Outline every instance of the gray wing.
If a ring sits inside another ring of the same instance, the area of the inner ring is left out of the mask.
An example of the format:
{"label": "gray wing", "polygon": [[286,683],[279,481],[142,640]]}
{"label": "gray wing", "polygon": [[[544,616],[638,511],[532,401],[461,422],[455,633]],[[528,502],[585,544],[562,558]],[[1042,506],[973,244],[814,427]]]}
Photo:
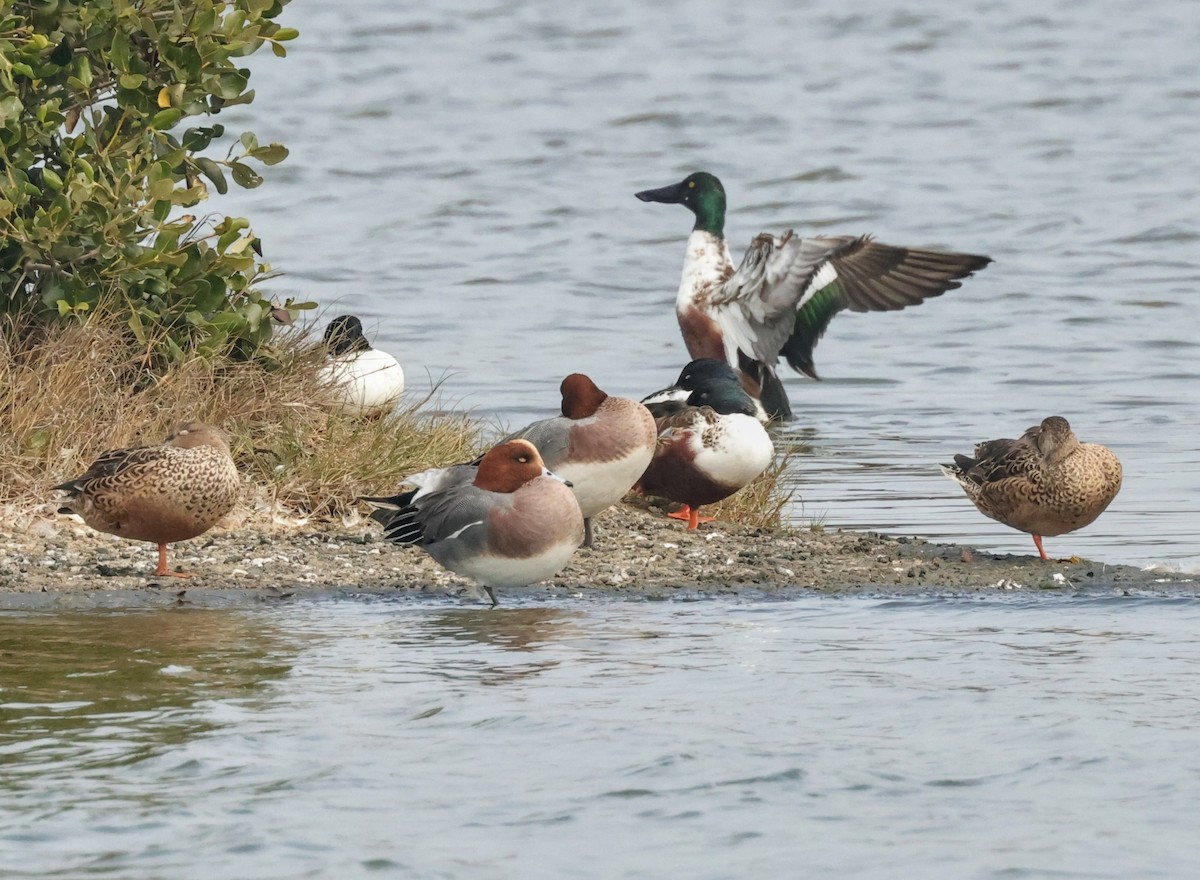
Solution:
{"label": "gray wing", "polygon": [[489,515],[497,509],[512,505],[512,494],[490,492],[471,485],[458,487],[417,500],[415,517],[423,532],[422,548],[443,565],[454,570],[459,560],[472,557],[485,549],[488,541],[487,526]]}
{"label": "gray wing", "polygon": [[553,470],[567,458],[569,452],[570,432],[575,422],[565,417],[561,416],[535,422],[499,441],[496,445],[515,439],[526,439],[537,448],[547,469]]}
{"label": "gray wing", "polygon": [[777,238],[764,233],[755,238],[737,270],[711,299],[723,330],[733,338],[741,349],[773,367],[782,352],[794,368],[813,375],[812,350],[835,314],[844,309],[861,312],[898,310],[961,286],[961,279],[992,262],[985,256],[884,245],[867,236],[799,237],[789,230]]}

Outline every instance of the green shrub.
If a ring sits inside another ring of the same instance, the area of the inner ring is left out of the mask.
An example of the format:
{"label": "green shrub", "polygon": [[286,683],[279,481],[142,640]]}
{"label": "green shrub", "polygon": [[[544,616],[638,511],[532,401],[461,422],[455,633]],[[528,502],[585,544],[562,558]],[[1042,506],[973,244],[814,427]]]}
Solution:
{"label": "green shrub", "polygon": [[[0,305],[20,341],[42,322],[81,320],[102,306],[121,315],[133,337],[173,362],[191,354],[250,356],[270,337],[272,305],[255,286],[270,274],[247,219],[196,215],[190,211],[215,191],[226,193],[229,180],[248,189],[263,183],[251,161],[272,165],[288,156],[282,144],[260,145],[252,132],[233,139],[211,118],[227,106],[250,103],[249,72],[236,62],[267,44],[280,57],[297,32],[274,22],[287,0],[16,0],[0,3],[0,258]],[[225,150],[223,157],[203,155],[211,147]],[[289,312],[312,303],[284,303]]]}

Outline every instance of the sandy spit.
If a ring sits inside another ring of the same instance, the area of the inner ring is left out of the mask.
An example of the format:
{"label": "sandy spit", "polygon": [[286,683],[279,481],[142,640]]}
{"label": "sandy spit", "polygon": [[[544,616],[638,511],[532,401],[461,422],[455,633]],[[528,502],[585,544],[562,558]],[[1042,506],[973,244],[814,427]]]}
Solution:
{"label": "sandy spit", "polygon": [[[655,512],[622,505],[598,517],[595,549],[581,549],[557,577],[540,585],[503,592],[514,600],[583,597],[657,599],[713,596],[774,597],[821,594],[944,595],[1055,591],[1069,594],[1198,595],[1200,576],[1085,560],[1044,562],[1034,556],[994,555],[958,545],[934,544],[919,538],[844,531],[771,530],[708,522],[694,533]],[[254,602],[310,594],[379,593],[417,598],[452,597],[475,603],[483,598],[468,581],[445,572],[421,551],[383,542],[378,525],[366,519],[342,524],[306,525],[250,522],[172,546],[170,565],[195,573],[190,579],[154,577],[155,547],[95,532],[74,517],[41,514],[5,517],[0,529],[0,607],[92,607],[181,603],[206,605]]]}

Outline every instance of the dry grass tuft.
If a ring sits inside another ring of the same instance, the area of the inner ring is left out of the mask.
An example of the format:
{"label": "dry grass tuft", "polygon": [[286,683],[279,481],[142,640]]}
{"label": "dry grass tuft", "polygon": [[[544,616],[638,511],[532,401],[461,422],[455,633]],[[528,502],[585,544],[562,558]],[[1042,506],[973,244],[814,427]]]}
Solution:
{"label": "dry grass tuft", "polygon": [[365,420],[326,410],[316,374],[324,356],[317,340],[305,331],[284,332],[272,347],[277,366],[246,362],[210,362],[199,358],[170,366],[157,376],[148,369],[153,345],[131,342],[120,321],[97,314],[85,324],[50,327],[38,339],[14,341],[10,326],[0,337],[0,500],[21,507],[38,505],[52,498],[52,486],[80,473],[104,449],[159,442],[180,424],[194,419],[219,425],[231,434],[238,466],[259,490],[292,511],[329,517],[346,512],[358,495],[395,491],[405,474],[466,459],[479,453],[482,427],[467,415],[436,412],[427,398],[380,419]]}
{"label": "dry grass tuft", "polygon": [[[317,334],[307,330],[283,330],[272,345],[273,363],[192,360],[152,371],[153,339],[142,345],[132,341],[120,319],[97,313],[85,323],[45,327],[36,338],[17,339],[13,324],[0,327],[0,504],[30,511],[54,499],[54,486],[81,473],[105,449],[159,442],[182,423],[194,420],[217,424],[229,432],[239,469],[251,484],[246,496],[251,505],[318,518],[336,518],[361,508],[356,497],[394,493],[409,473],[472,459],[500,435],[496,428],[466,413],[440,410],[432,395],[379,419],[356,418],[321,406],[323,391],[316,375],[325,358]],[[704,508],[704,513],[751,526],[779,528],[792,493],[782,478],[790,455],[785,450],[758,480],[722,503]]]}

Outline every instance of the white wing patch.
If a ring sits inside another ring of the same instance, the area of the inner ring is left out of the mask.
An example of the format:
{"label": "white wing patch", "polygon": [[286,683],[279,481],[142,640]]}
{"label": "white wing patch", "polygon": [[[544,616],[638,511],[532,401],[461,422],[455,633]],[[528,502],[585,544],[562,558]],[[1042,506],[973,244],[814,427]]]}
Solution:
{"label": "white wing patch", "polygon": [[822,289],[837,280],[839,274],[831,261],[826,261],[812,279],[802,295],[796,306],[796,312],[801,309]]}

